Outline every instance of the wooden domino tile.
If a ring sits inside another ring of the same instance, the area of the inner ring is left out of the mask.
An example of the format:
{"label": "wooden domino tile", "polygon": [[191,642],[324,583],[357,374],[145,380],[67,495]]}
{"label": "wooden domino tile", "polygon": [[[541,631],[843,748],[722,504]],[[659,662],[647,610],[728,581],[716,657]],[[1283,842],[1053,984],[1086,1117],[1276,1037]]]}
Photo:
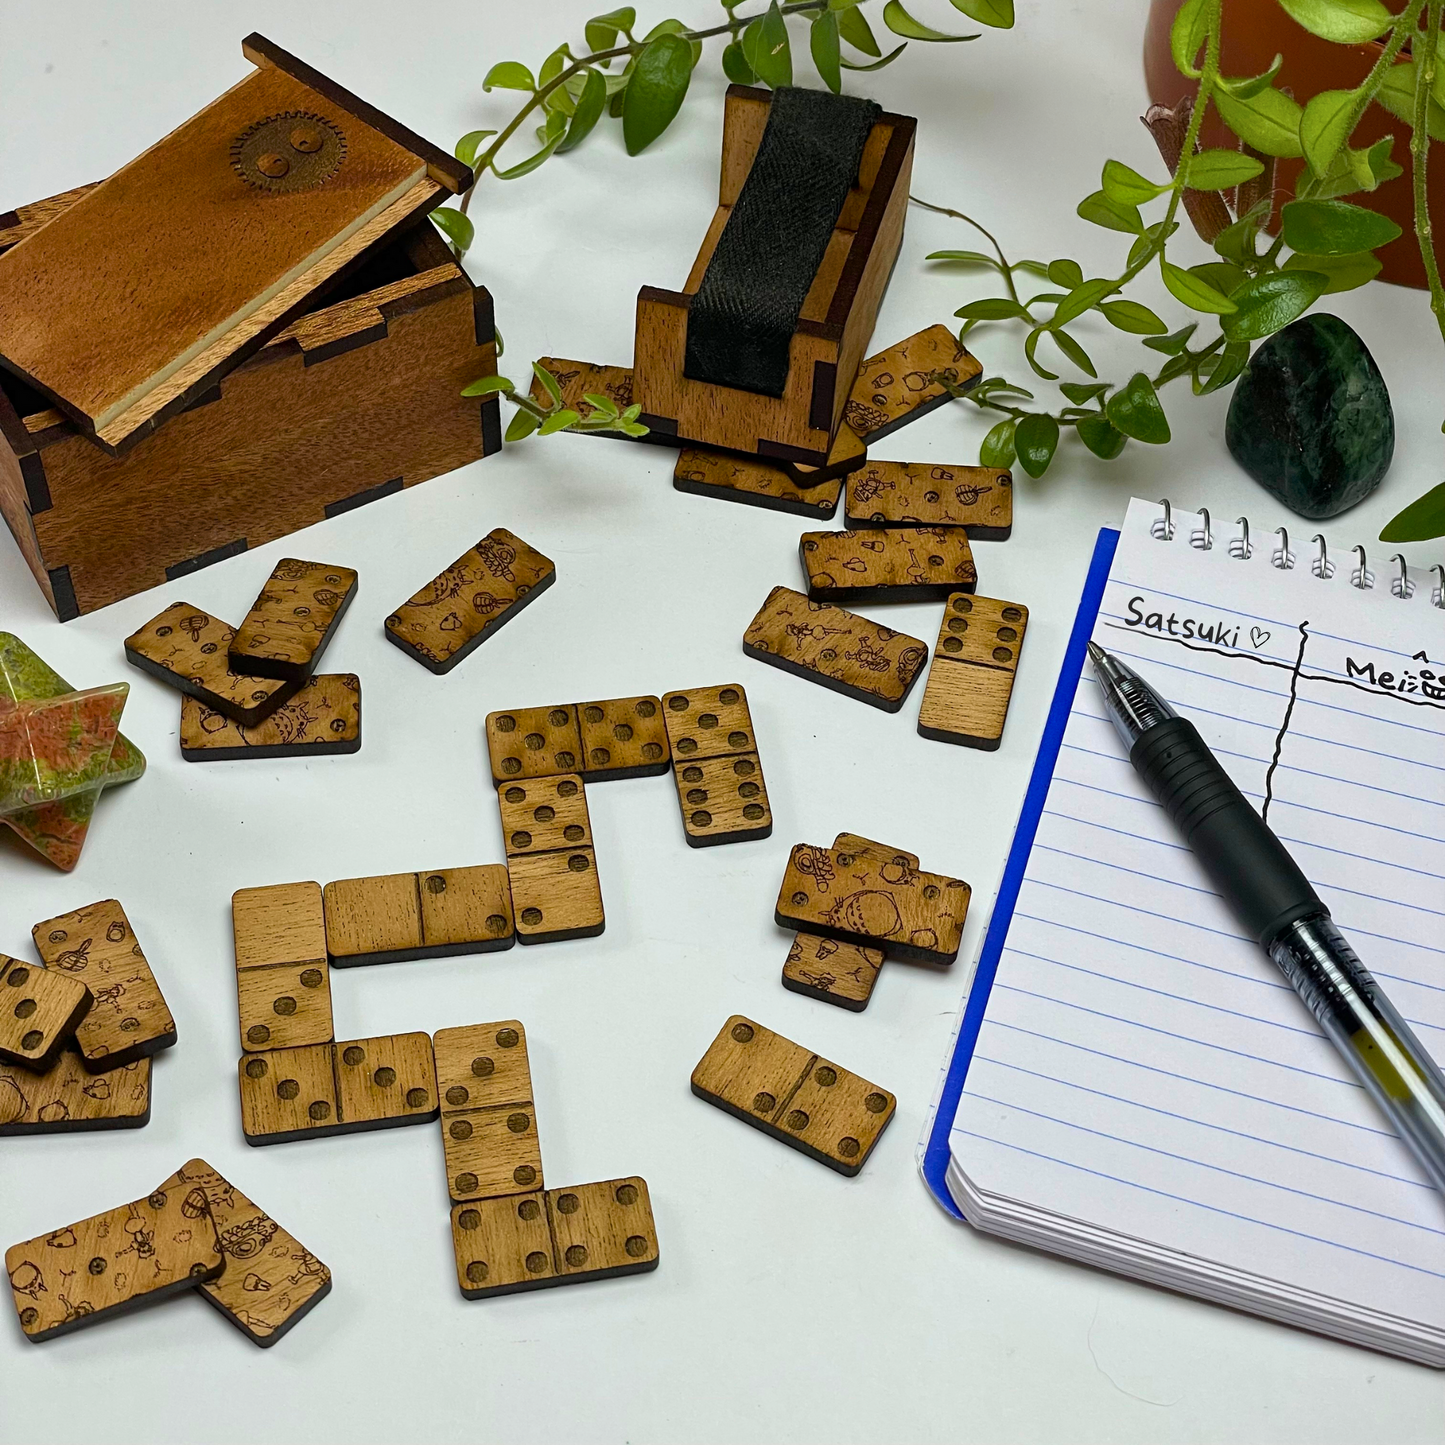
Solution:
{"label": "wooden domino tile", "polygon": [[898,712],[927,659],[928,649],[921,640],[883,626],[834,605],[815,601],[787,587],[775,587],[745,632],[743,644],[746,655],[888,712]]}
{"label": "wooden domino tile", "polygon": [[498,792],[504,846],[509,857],[591,846],[593,842],[585,789],[582,779],[575,775],[562,775],[506,784]]}
{"label": "wooden domino tile", "polygon": [[177,601],[124,641],[125,656],[133,665],[245,727],[252,727],[289,700],[298,691],[299,683],[241,675],[230,668],[229,651],[236,632],[231,627],[190,604]]}
{"label": "wooden domino tile", "polygon": [[556,581],[554,562],[506,529],[497,527],[388,617],[384,629],[386,638],[436,675],[449,672]]}
{"label": "wooden domino tile", "polygon": [[776,905],[775,920],[779,925],[883,950],[891,957],[948,966],[957,958],[971,893],[969,885],[961,880],[918,870],[901,856],[885,861],[881,855],[859,852],[854,853],[802,844],[792,849]]}
{"label": "wooden domino tile", "polygon": [[464,1298],[473,1299],[651,1271],[659,1265],[658,1243],[646,1180],[634,1176],[572,1187],[456,1205],[451,1216],[458,1283]]}
{"label": "wooden domino tile", "polygon": [[339,880],[327,884],[323,892],[327,947],[333,968],[500,950],[511,946],[515,940],[507,872],[503,865],[481,865],[474,867]]}
{"label": "wooden domino tile", "polygon": [[245,1335],[263,1349],[274,1345],[331,1292],[331,1270],[203,1159],[191,1159],[177,1172],[176,1179],[206,1201],[225,1261],[221,1276],[200,1285],[200,1294]]}
{"label": "wooden domino tile", "polygon": [[918,731],[923,737],[986,750],[996,750],[1000,745],[1028,619],[1028,609],[1021,604],[959,593],[949,598],[920,708]]}
{"label": "wooden domino tile", "polygon": [[43,1074],[55,1060],[61,1047],[70,1039],[93,1004],[93,996],[85,984],[69,976],[0,954],[0,1064],[11,1063]]}
{"label": "wooden domino tile", "polygon": [[[841,477],[804,486],[793,479],[787,471],[754,458],[696,448],[684,448],[679,454],[672,479],[676,491],[721,499],[819,520],[829,520],[835,515],[843,485]],[[850,429],[841,426],[840,431],[852,436]]]}
{"label": "wooden domino tile", "polygon": [[686,840],[693,847],[712,846],[766,838],[771,835],[773,820],[760,761],[757,753],[741,753],[676,763],[675,776]]}
{"label": "wooden domino tile", "polygon": [[485,726],[493,782],[499,787],[508,781],[559,774],[581,772],[582,746],[575,705],[562,705],[494,712],[486,715]]}
{"label": "wooden domino tile", "polygon": [[307,680],[292,699],[253,726],[244,726],[187,695],[181,702],[180,747],[182,758],[190,762],[215,762],[355,754],[361,747],[361,687],[355,674],[322,674]]}
{"label": "wooden domino tile", "polygon": [[517,940],[526,945],[597,936],[605,930],[605,915],[593,848],[583,846],[557,851],[509,856],[507,867],[510,878]]}
{"label": "wooden domino tile", "polygon": [[799,932],[794,937],[782,970],[782,985],[791,991],[857,1012],[864,1010],[870,1000],[885,958],[882,950]]}
{"label": "wooden domino tile", "polygon": [[241,1045],[248,1052],[330,1043],[334,1037],[328,963],[321,889],[314,881],[237,890],[232,900]]}
{"label": "wooden domino tile", "polygon": [[693,1093],[847,1176],[857,1175],[895,1111],[895,1096],[744,1017],[734,1015],[725,1024],[693,1072],[691,1084]]}
{"label": "wooden domino tile", "polygon": [[439,1113],[430,1037],[423,1033],[410,1033],[243,1055],[238,1068],[243,1133],[248,1144],[259,1146],[306,1138],[432,1122]]}
{"label": "wooden domino tile", "polygon": [[95,1073],[117,1068],[176,1044],[177,1035],[174,1019],[126,914],[118,900],[108,899],[34,925],[32,940],[48,970],[67,974],[90,990],[94,1002],[77,1027],[74,1043],[87,1068]]}
{"label": "wooden domino tile", "polygon": [[151,1112],[151,1060],[145,1058],[103,1074],[90,1074],[74,1049],[67,1046],[44,1074],[34,1074],[27,1070],[0,1065],[0,1137],[138,1128],[148,1124]]}
{"label": "wooden domino tile", "polygon": [[540,1189],[544,1183],[525,1033],[519,1021],[505,1021],[439,1030],[433,1040],[449,1195],[454,1202],[481,1199]]}
{"label": "wooden domino tile", "polygon": [[848,527],[966,527],[970,540],[1002,541],[1010,537],[1012,524],[1012,478],[1009,472],[992,468],[870,461],[847,479],[845,517]]}
{"label": "wooden domino tile", "polygon": [[757,752],[757,746],[745,690],[739,683],[669,692],[663,699],[664,719],[675,763],[725,755]]}
{"label": "wooden domino tile", "polygon": [[586,783],[665,774],[671,764],[670,750],[660,698],[645,696],[597,701],[577,705],[582,763],[580,775]]}
{"label": "wooden domino tile", "polygon": [[893,529],[872,529],[805,532],[800,539],[800,558],[808,583],[810,599],[836,603],[878,603],[944,600],[954,592],[973,592],[978,576],[966,532],[960,529],[924,528]]}
{"label": "wooden domino tile", "polygon": [[950,400],[952,393],[944,383],[967,390],[982,373],[981,364],[962,347],[955,336],[939,323],[908,338],[863,362],[844,410],[844,421],[864,442],[874,442]]}
{"label": "wooden domino tile", "polygon": [[356,593],[358,577],[353,569],[285,557],[275,568],[231,642],[229,654],[231,669],[245,675],[301,683],[311,677]]}
{"label": "wooden domino tile", "polygon": [[6,1250],[5,1265],[20,1323],[28,1340],[39,1342],[208,1282],[221,1273],[225,1262],[205,1199],[195,1200],[178,1175],[172,1175],[147,1197],[49,1232]]}
{"label": "wooden domino tile", "polygon": [[[543,356],[537,363],[552,374],[562,392],[563,406],[585,417],[594,408],[584,399],[587,393],[607,397],[623,412],[633,405],[633,372],[630,368]],[[530,389],[533,399],[543,406],[550,404],[551,399],[540,379],[534,374]],[[586,432],[581,434],[618,436],[623,434]]]}
{"label": "wooden domino tile", "polygon": [[879,856],[885,862],[899,863],[916,870],[921,864],[917,855],[885,845],[849,832],[839,832],[834,839],[833,848],[845,854],[863,853]]}

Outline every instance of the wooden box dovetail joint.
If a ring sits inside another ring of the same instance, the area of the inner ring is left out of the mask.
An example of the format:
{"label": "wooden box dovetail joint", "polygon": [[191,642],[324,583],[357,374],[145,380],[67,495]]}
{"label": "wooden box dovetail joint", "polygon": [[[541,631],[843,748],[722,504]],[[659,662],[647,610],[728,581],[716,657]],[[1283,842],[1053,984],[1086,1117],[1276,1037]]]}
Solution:
{"label": "wooden box dovetail joint", "polygon": [[1028,609],[1021,604],[983,597],[958,594],[949,598],[920,708],[918,732],[926,738],[994,751],[1000,746],[1028,618]]}
{"label": "wooden box dovetail joint", "polygon": [[247,1054],[238,1064],[242,1125],[247,1144],[259,1146],[305,1138],[432,1122],[439,1112],[430,1037],[423,1033],[411,1033]]}
{"label": "wooden box dovetail joint", "polygon": [[439,1031],[433,1038],[449,1194],[453,1201],[481,1199],[542,1188],[543,1174],[525,1032],[518,1020],[506,1020]]}
{"label": "wooden box dovetail joint", "polygon": [[1011,535],[1013,506],[1011,473],[993,468],[870,461],[847,479],[845,517],[848,527],[965,527],[970,541],[1003,541]]}
{"label": "wooden box dovetail joint", "polygon": [[789,588],[775,587],[744,633],[743,645],[746,655],[888,712],[898,712],[927,659],[928,648],[921,640],[883,626],[832,604],[817,602]]}
{"label": "wooden box dovetail joint", "polygon": [[734,1015],[725,1024],[693,1072],[691,1083],[693,1093],[845,1175],[857,1175],[895,1112],[895,1096],[748,1019]]}
{"label": "wooden box dovetail joint", "polygon": [[[843,485],[841,479],[826,480],[804,488],[794,481],[784,469],[756,459],[698,448],[685,448],[680,452],[674,469],[673,488],[686,493],[718,498],[818,520],[830,519],[835,515]],[[839,430],[853,436],[846,427]]]}
{"label": "wooden box dovetail joint", "polygon": [[179,1174],[169,1177],[145,1197],[10,1247],[5,1254],[5,1266],[21,1327],[28,1339],[37,1343],[209,1282],[221,1274],[225,1260],[205,1196],[195,1197]]}
{"label": "wooden box dovetail joint", "polygon": [[288,701],[253,726],[243,726],[186,694],[181,701],[180,748],[183,759],[192,763],[351,755],[361,748],[361,686],[355,674],[324,674],[311,677]]}
{"label": "wooden box dovetail joint", "polygon": [[770,837],[773,821],[760,760],[755,752],[709,757],[676,764],[675,777],[687,843],[694,847],[721,845]]}
{"label": "wooden box dovetail joint", "polygon": [[966,533],[960,529],[924,528],[894,529],[869,529],[805,532],[800,539],[800,559],[807,579],[809,599],[840,604],[944,600],[955,592],[972,592],[978,576]]}
{"label": "wooden box dovetail joint", "polygon": [[983,368],[946,327],[938,323],[863,361],[843,412],[845,422],[865,443],[872,443],[950,400],[954,393],[949,388],[965,390],[976,384]]}
{"label": "wooden box dovetail joint", "polygon": [[260,1348],[271,1348],[331,1291],[331,1273],[328,1267],[204,1160],[196,1158],[184,1165],[175,1177],[183,1185],[202,1194],[208,1205],[225,1262],[221,1276],[200,1285],[200,1295]]}
{"label": "wooden box dovetail joint", "polygon": [[493,782],[500,787],[504,782],[548,775],[576,773],[580,771],[582,749],[576,706],[569,704],[493,712],[486,715],[485,726]]}
{"label": "wooden box dovetail joint", "polygon": [[890,956],[917,962],[947,965],[956,960],[971,894],[970,886],[961,880],[916,869],[900,855],[890,859],[877,854],[823,848],[802,844],[792,849],[775,908],[775,920],[779,925],[883,950]]}
{"label": "wooden box dovetail joint", "polygon": [[583,846],[545,853],[521,854],[508,858],[517,940],[525,945],[597,936],[605,930],[605,915],[593,848]]}
{"label": "wooden box dovetail joint", "polygon": [[660,698],[650,695],[581,703],[577,709],[582,760],[581,777],[587,783],[665,774],[670,764],[670,747]]}
{"label": "wooden box dovetail joint", "polygon": [[64,974],[0,954],[0,1064],[15,1064],[41,1074],[50,1068],[62,1046],[71,1038],[93,1004],[93,996],[85,984]]}
{"label": "wooden box dovetail joint", "polygon": [[278,563],[231,642],[230,665],[237,673],[303,683],[312,676],[336,629],[355,596],[358,578],[354,569],[287,558]]}
{"label": "wooden box dovetail joint", "polygon": [[31,934],[46,968],[64,973],[88,987],[94,1002],[77,1027],[74,1042],[88,1069],[96,1073],[116,1069],[175,1044],[177,1036],[174,1018],[126,914],[118,900],[108,899],[34,925]]}
{"label": "wooden box dovetail joint", "polygon": [[718,208],[681,292],[646,286],[638,294],[632,395],[643,411],[639,419],[661,440],[728,450],[811,466],[826,466],[852,378],[857,375],[902,238],[913,157],[916,120],[884,112],[876,122],[862,152],[858,179],[843,206],[791,340],[786,385],[778,398],[692,380],[684,375],[689,309],[756,156],[770,112],[770,92],[733,84],[726,94]]}
{"label": "wooden box dovetail joint", "polygon": [[446,674],[556,582],[555,563],[508,530],[496,528],[386,618],[385,637],[437,676]]}
{"label": "wooden box dovetail joint", "polygon": [[458,1284],[464,1298],[473,1299],[651,1271],[659,1264],[659,1251],[647,1184],[641,1177],[633,1176],[590,1184],[456,1205],[451,1215]]}

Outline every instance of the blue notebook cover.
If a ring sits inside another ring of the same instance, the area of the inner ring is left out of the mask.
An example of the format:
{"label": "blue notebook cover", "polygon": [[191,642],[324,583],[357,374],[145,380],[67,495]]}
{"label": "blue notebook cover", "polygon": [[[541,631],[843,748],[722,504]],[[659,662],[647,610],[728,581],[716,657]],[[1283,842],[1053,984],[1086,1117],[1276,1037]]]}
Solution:
{"label": "blue notebook cover", "polygon": [[1120,535],[1114,528],[1100,530],[1048,716],[964,1012],[921,1165],[926,1183],[943,1207],[956,1218],[964,1218],[947,1188],[945,1177],[949,1162],[949,1137],[1037,831],[1086,656],[1086,644],[1093,631]]}

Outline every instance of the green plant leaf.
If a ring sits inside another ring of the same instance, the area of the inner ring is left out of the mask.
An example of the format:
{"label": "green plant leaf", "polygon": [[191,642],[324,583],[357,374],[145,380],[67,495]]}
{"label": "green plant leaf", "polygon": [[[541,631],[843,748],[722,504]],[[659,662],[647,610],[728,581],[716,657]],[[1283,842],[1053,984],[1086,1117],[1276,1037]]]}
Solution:
{"label": "green plant leaf", "polygon": [[1262,173],[1264,165],[1258,159],[1242,152],[1222,149],[1209,149],[1197,154],[1189,161],[1184,179],[1187,186],[1194,190],[1211,191],[1230,189]]}
{"label": "green plant leaf", "polygon": [[539,435],[551,435],[572,425],[580,420],[580,414],[574,410],[565,408],[550,415],[539,426]]}
{"label": "green plant leaf", "polygon": [[1077,340],[1064,330],[1058,329],[1050,332],[1055,344],[1070,362],[1091,377],[1097,377],[1097,371],[1092,361]]}
{"label": "green plant leaf", "polygon": [[840,34],[842,39],[864,54],[876,58],[881,57],[882,52],[877,43],[867,19],[859,8],[852,6],[838,10]]}
{"label": "green plant leaf", "polygon": [[887,0],[882,13],[882,17],[887,28],[905,39],[932,42],[957,42],[977,39],[978,35],[951,35],[932,29],[913,18],[905,9],[899,0]]}
{"label": "green plant leaf", "polygon": [[1047,276],[1054,284],[1071,290],[1083,283],[1084,278],[1082,269],[1077,262],[1067,258],[1061,258],[1050,263],[1047,269]]}
{"label": "green plant leaf", "polygon": [[[1361,190],[1373,191],[1380,184],[1403,174],[1403,168],[1390,158],[1394,137],[1388,134],[1366,149],[1346,147],[1345,157],[1348,165]],[[1440,69],[1445,75],[1445,65]]]}
{"label": "green plant leaf", "polygon": [[601,71],[590,69],[586,73],[586,79],[565,136],[557,148],[559,154],[568,152],[581,142],[596,124],[606,105],[606,83]]}
{"label": "green plant leaf", "polygon": [[1196,378],[1195,388],[1196,394],[1205,395],[1220,389],[1234,381],[1242,371],[1249,358],[1249,343],[1231,341],[1218,353],[1201,364],[1200,373],[1203,379]]}
{"label": "green plant leaf", "polygon": [[1399,512],[1384,528],[1380,534],[1380,540],[1387,543],[1410,542],[1429,540],[1445,535],[1445,483],[1441,483],[1424,494]]}
{"label": "green plant leaf", "polygon": [[1134,375],[1124,387],[1109,398],[1105,409],[1108,419],[1116,429],[1126,436],[1151,444],[1166,444],[1171,438],[1170,428],[1152,382],[1143,372]]}
{"label": "green plant leaf", "polygon": [[517,61],[503,61],[492,66],[483,82],[483,90],[489,92],[495,87],[535,92],[537,85],[529,69]]}
{"label": "green plant leaf", "polygon": [[512,382],[506,376],[490,375],[478,379],[470,383],[462,389],[461,396],[468,397],[491,394],[498,392],[511,392],[515,389]]}
{"label": "green plant leaf", "polygon": [[1286,244],[1294,251],[1322,255],[1342,255],[1374,249],[1396,239],[1403,233],[1394,221],[1372,210],[1338,200],[1297,200],[1284,204],[1281,215],[1281,230]]}
{"label": "green plant leaf", "polygon": [[1093,193],[1078,204],[1076,214],[1087,222],[1112,230],[1138,235],[1144,232],[1144,226],[1136,206],[1121,205],[1111,200],[1102,190]]}
{"label": "green plant leaf", "polygon": [[1227,94],[1241,100],[1251,99],[1270,86],[1282,67],[1283,63],[1283,56],[1277,53],[1267,70],[1253,77],[1237,78],[1220,77],[1218,82]]}
{"label": "green plant leaf", "polygon": [[1027,361],[1033,371],[1042,378],[1052,381],[1058,380],[1058,375],[1046,369],[1036,358],[1036,350],[1040,338],[1047,333],[1047,328],[1040,326],[1031,330],[1025,339],[1023,350]]}
{"label": "green plant leaf", "polygon": [[1290,97],[1272,86],[1244,99],[1218,89],[1212,97],[1221,117],[1232,131],[1249,145],[1263,154],[1284,158],[1298,158],[1303,154],[1299,136],[1302,108]]}
{"label": "green plant leaf", "polygon": [[1259,222],[1253,216],[1246,214],[1226,228],[1214,239],[1213,248],[1223,258],[1237,264],[1251,265],[1257,260],[1258,254],[1255,244]]}
{"label": "green plant leaf", "polygon": [[1078,419],[1076,430],[1081,440],[1092,453],[1104,460],[1111,460],[1117,457],[1126,445],[1127,437],[1120,431],[1102,414]]}
{"label": "green plant leaf", "polygon": [[603,416],[615,418],[619,413],[616,403],[610,398],[602,394],[584,393],[582,398],[593,408],[594,412]]}
{"label": "green plant leaf", "polygon": [[1222,293],[1227,296],[1246,279],[1247,273],[1241,268],[1231,263],[1222,261],[1197,264],[1188,268],[1190,274],[1198,277]]}
{"label": "green plant leaf", "polygon": [[1161,335],[1167,331],[1167,326],[1151,309],[1133,300],[1123,299],[1100,303],[1098,309],[1113,326],[1122,331],[1143,335]]}
{"label": "green plant leaf", "polygon": [[573,59],[568,44],[564,42],[546,58],[538,73],[537,84],[539,89],[556,79]]}
{"label": "green plant leaf", "polygon": [[688,89],[693,67],[691,45],[676,34],[665,33],[650,41],[638,57],[632,78],[624,95],[622,111],[624,142],[629,155],[637,155],[666,130],[680,109]]}
{"label": "green plant leaf", "polygon": [[1108,383],[1099,382],[1087,383],[1061,382],[1059,388],[1066,398],[1078,405],[1082,405],[1101,395],[1109,389]]}
{"label": "green plant leaf", "polygon": [[757,79],[756,74],[748,64],[743,51],[742,42],[738,40],[730,43],[724,50],[721,57],[722,68],[728,80],[734,83],[748,85],[754,84]]}
{"label": "green plant leaf", "polygon": [[742,41],[745,59],[760,80],[772,89],[792,84],[792,68],[790,43],[785,21],[776,0],[772,0],[769,10],[752,22],[744,31]]}
{"label": "green plant leaf", "polygon": [[1305,159],[1316,174],[1325,174],[1351,133],[1351,117],[1356,99],[1354,91],[1333,90],[1321,92],[1312,97],[1305,106],[1300,124],[1299,137]]}
{"label": "green plant leaf", "polygon": [[[1374,98],[1381,106],[1413,128],[1414,116],[1414,104],[1417,70],[1416,62],[1412,60],[1391,66]],[[1432,96],[1427,103],[1427,131],[1431,139],[1445,140],[1445,108]]]}
{"label": "green plant leaf", "polygon": [[1120,206],[1131,207],[1146,203],[1170,189],[1169,184],[1159,185],[1152,182],[1130,167],[1116,160],[1107,159],[1103,167],[1101,181],[1102,192],[1111,201]]}
{"label": "green plant leaf", "polygon": [[1176,355],[1186,350],[1189,341],[1199,323],[1189,323],[1187,326],[1167,336],[1147,338],[1143,343],[1144,346],[1167,355]]}
{"label": "green plant leaf", "polygon": [[[511,180],[520,178],[540,167],[556,150],[563,137],[564,131],[559,129],[536,153],[516,165],[506,169],[498,169],[494,158],[492,165],[493,173],[501,180]],[[565,118],[558,115],[557,119],[565,126]]]}
{"label": "green plant leaf", "polygon": [[1187,0],[1174,17],[1170,33],[1170,48],[1175,65],[1180,72],[1191,78],[1198,78],[1201,73],[1194,63],[1207,38],[1209,13],[1206,0]]}
{"label": "green plant leaf", "polygon": [[533,362],[533,375],[542,385],[552,404],[560,406],[563,400],[563,395],[560,385],[552,374],[538,362]]}
{"label": "green plant leaf", "polygon": [[880,59],[868,64],[857,64],[842,58],[840,62],[842,68],[859,72],[877,71],[892,63],[906,48],[908,42],[905,41]]}
{"label": "green plant leaf", "polygon": [[1156,386],[1161,386],[1174,379],[1191,371],[1194,365],[1194,358],[1187,353],[1183,353],[1169,358],[1161,369],[1155,381]]}
{"label": "green plant leaf", "polygon": [[1254,341],[1269,336],[1302,315],[1326,289],[1328,281],[1321,273],[1299,270],[1285,270],[1254,277],[1236,290],[1231,297],[1237,309],[1220,322],[1225,333],[1230,340]]}
{"label": "green plant leaf", "polygon": [[833,93],[840,94],[842,89],[840,37],[837,12],[829,10],[820,13],[814,20],[810,28],[810,54],[820,77]]}
{"label": "green plant leaf", "polygon": [[532,412],[519,408],[514,414],[505,433],[505,440],[509,443],[519,442],[532,434],[539,426],[539,420]]}
{"label": "green plant leaf", "polygon": [[465,254],[474,242],[474,226],[470,218],[457,209],[448,207],[434,210],[430,213],[430,219],[455,245],[460,254]]}
{"label": "green plant leaf", "polygon": [[[687,37],[688,28],[681,19],[669,18],[661,21],[652,27],[643,38],[643,45],[664,34],[672,34]],[[688,40],[692,55],[692,63],[695,68],[702,53],[702,42],[697,40]]]}
{"label": "green plant leaf", "polygon": [[588,20],[585,27],[585,36],[588,45],[593,52],[614,48],[619,31],[630,32],[636,23],[635,7],[625,6]]}
{"label": "green plant leaf", "polygon": [[1028,319],[1028,313],[1022,305],[1009,298],[982,298],[965,304],[953,314],[963,319],[975,321],[982,320],[1003,320],[1017,318]]}
{"label": "green plant leaf", "polygon": [[1020,464],[1031,477],[1038,478],[1046,471],[1056,451],[1059,439],[1058,422],[1048,413],[1031,413],[1019,420],[1015,432],[1014,443]]}
{"label": "green plant leaf", "polygon": [[1315,272],[1326,277],[1327,283],[1324,295],[1354,289],[1373,279],[1381,269],[1381,261],[1371,251],[1344,255],[1311,255],[1299,253],[1290,256],[1283,265],[1285,270],[1303,270]]}
{"label": "green plant leaf", "polygon": [[931,261],[950,261],[971,264],[982,264],[998,270],[1000,264],[991,256],[977,251],[963,250],[946,250],[928,254],[924,259]]}
{"label": "green plant leaf", "polygon": [[1301,27],[1322,38],[1339,44],[1360,44],[1372,40],[1391,27],[1395,17],[1377,0],[1278,0],[1281,6]]}
{"label": "green plant leaf", "polygon": [[986,467],[1009,468],[1015,459],[1016,451],[1014,438],[1017,425],[1015,418],[1007,418],[991,428],[980,446],[980,465]]}
{"label": "green plant leaf", "polygon": [[1209,314],[1223,315],[1233,312],[1236,308],[1235,303],[1206,280],[1167,261],[1161,255],[1160,262],[1161,274],[1167,288],[1175,298],[1191,309]]}
{"label": "green plant leaf", "polygon": [[1106,279],[1098,279],[1084,282],[1073,288],[1055,308],[1051,321],[1052,326],[1063,325],[1090,309],[1116,289],[1116,282]]}
{"label": "green plant leaf", "polygon": [[995,28],[1012,28],[1015,22],[1014,0],[950,0],[954,7],[976,22]]}
{"label": "green plant leaf", "polygon": [[464,164],[470,166],[474,163],[478,151],[483,141],[498,133],[494,130],[473,130],[459,139],[454,150],[454,156]]}

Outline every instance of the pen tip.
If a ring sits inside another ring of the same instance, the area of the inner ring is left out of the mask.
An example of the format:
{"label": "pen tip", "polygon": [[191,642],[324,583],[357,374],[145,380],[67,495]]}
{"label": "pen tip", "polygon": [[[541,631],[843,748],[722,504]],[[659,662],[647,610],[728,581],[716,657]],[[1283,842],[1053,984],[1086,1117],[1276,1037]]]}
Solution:
{"label": "pen tip", "polygon": [[1091,662],[1097,666],[1100,662],[1108,659],[1108,655],[1105,650],[1092,640],[1087,643],[1088,654]]}

